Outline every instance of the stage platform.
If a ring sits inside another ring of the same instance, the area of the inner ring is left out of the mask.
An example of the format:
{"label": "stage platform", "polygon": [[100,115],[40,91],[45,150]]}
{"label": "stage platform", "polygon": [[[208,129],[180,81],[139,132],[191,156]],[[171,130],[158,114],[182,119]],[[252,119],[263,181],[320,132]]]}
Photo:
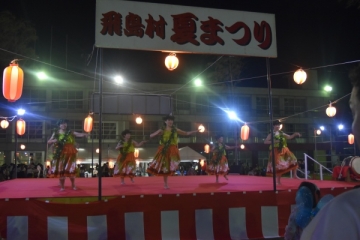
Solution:
{"label": "stage platform", "polygon": [[[120,185],[120,178],[102,178],[101,200],[98,202],[98,178],[76,178],[77,190],[71,190],[69,178],[65,184],[65,191],[61,192],[58,183],[58,179],[18,179],[0,182],[0,236],[7,239],[167,239],[255,239],[274,238],[283,236],[291,210],[291,206],[295,203],[295,192],[302,180],[282,178],[282,185],[277,186],[277,192],[273,191],[272,178],[252,176],[228,175],[229,181],[219,177],[220,183],[215,183],[215,176],[181,176],[169,177],[169,183],[170,189],[163,189],[163,177],[138,177],[133,184],[128,178],[125,185]],[[321,195],[330,194],[337,195],[353,188],[356,184],[336,181],[309,180],[321,188]]]}

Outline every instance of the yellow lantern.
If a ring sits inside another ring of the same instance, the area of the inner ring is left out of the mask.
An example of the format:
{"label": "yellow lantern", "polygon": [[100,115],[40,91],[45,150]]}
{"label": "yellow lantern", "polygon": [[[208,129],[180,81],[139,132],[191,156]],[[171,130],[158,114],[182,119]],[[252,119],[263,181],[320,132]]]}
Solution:
{"label": "yellow lantern", "polygon": [[99,153],[100,151],[98,147],[96,150],[96,153]]}
{"label": "yellow lantern", "polygon": [[332,117],[336,115],[336,108],[332,106],[332,105],[330,102],[328,109],[327,107],[326,112],[327,116]]}
{"label": "yellow lantern", "polygon": [[46,166],[47,168],[49,166],[50,168],[51,164],[50,160],[46,160]]}
{"label": "yellow lantern", "polygon": [[168,70],[172,71],[176,69],[178,67],[179,63],[179,62],[178,58],[177,58],[175,53],[170,53],[169,56],[166,57],[165,61],[165,65],[168,69]]}
{"label": "yellow lantern", "polygon": [[202,125],[201,125],[198,127],[198,131],[202,133],[205,131],[205,127]]}
{"label": "yellow lantern", "polygon": [[316,132],[317,135],[321,135],[321,130],[319,129],[317,129]]}
{"label": "yellow lantern", "polygon": [[25,133],[26,127],[26,123],[23,119],[19,119],[18,121],[17,119],[16,127],[16,131],[18,135],[23,135]]}
{"label": "yellow lantern", "polygon": [[306,81],[307,77],[307,75],[305,71],[301,69],[299,69],[294,73],[293,77],[294,81],[298,84],[302,84]]}
{"label": "yellow lantern", "polygon": [[241,149],[245,149],[245,145],[243,144],[241,144],[240,147]]}
{"label": "yellow lantern", "polygon": [[17,63],[17,59],[11,62],[9,67],[5,68],[3,74],[3,95],[8,101],[13,102],[14,102],[20,98],[22,94],[23,86],[23,80],[24,76],[23,71],[18,65]]}
{"label": "yellow lantern", "polygon": [[209,153],[210,151],[210,147],[207,143],[204,147],[204,151],[205,153]]}
{"label": "yellow lantern", "polygon": [[141,124],[143,120],[140,116],[135,119],[135,120],[137,124]]}
{"label": "yellow lantern", "polygon": [[354,135],[353,134],[349,134],[348,137],[348,143],[350,144],[354,144]]}
{"label": "yellow lantern", "polygon": [[92,119],[91,115],[89,115],[85,118],[84,123],[84,131],[86,132],[90,132],[92,131],[93,123],[93,117]]}
{"label": "yellow lantern", "polygon": [[21,144],[20,147],[21,150],[23,150],[27,147],[23,144]]}
{"label": "yellow lantern", "polygon": [[114,162],[113,161],[109,161],[109,168],[114,168]]}
{"label": "yellow lantern", "polygon": [[137,158],[139,157],[139,149],[135,149],[134,153],[134,157]]}
{"label": "yellow lantern", "polygon": [[248,140],[249,136],[249,128],[246,124],[242,126],[241,131],[241,139],[244,140]]}
{"label": "yellow lantern", "polygon": [[9,126],[9,122],[5,119],[1,121],[0,124],[1,128],[5,129]]}

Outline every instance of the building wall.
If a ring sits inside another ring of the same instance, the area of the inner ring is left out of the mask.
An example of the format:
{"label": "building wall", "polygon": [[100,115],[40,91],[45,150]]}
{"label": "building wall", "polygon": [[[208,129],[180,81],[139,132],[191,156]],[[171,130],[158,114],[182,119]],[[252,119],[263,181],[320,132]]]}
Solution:
{"label": "building wall", "polygon": [[[123,85],[117,85],[110,80],[104,77],[103,86],[103,93],[133,95],[146,94],[171,96],[172,111],[176,118],[176,125],[184,131],[195,130],[201,123],[208,129],[205,133],[194,136],[180,138],[180,143],[194,146],[199,151],[203,151],[196,144],[203,145],[212,141],[217,133],[221,133],[225,135],[226,144],[232,145],[236,143],[253,144],[252,148],[264,148],[263,140],[270,131],[268,112],[268,89],[260,88],[229,87],[224,85],[195,87],[186,85],[125,82]],[[23,97],[15,104],[26,109],[26,114],[22,117],[27,123],[27,130],[24,136],[17,137],[19,144],[24,143],[26,147],[25,151],[18,150],[22,153],[42,152],[42,161],[49,157],[50,151],[46,143],[51,134],[56,122],[60,117],[70,120],[69,128],[81,132],[84,118],[92,111],[91,106],[92,93],[98,92],[98,81],[80,79],[79,75],[54,73],[54,77],[45,81],[40,81],[30,76],[25,79]],[[313,129],[319,122],[330,125],[331,121],[325,114],[325,108],[318,111],[307,111],[328,104],[329,96],[324,91],[305,89],[272,89],[274,119],[286,118],[300,112],[304,113],[287,119],[284,123],[284,132],[291,133],[297,131],[301,132],[304,137],[292,141],[294,145],[292,150],[297,152],[301,144],[313,143]],[[161,115],[143,115],[143,124],[137,126],[134,122],[139,113],[134,112],[130,114],[103,114],[103,142],[107,145],[115,146],[122,130],[129,128],[134,131],[133,138],[140,140],[144,138],[148,139],[148,135],[162,126]],[[4,162],[10,162],[14,155],[14,126],[12,122],[7,130],[0,130],[0,152],[7,152],[12,154],[0,154],[0,164]],[[229,120],[225,110],[235,109],[240,119],[248,123],[250,127],[250,139],[244,142],[238,137],[242,122]],[[238,160],[245,160],[254,161],[253,155],[261,160],[267,156],[267,146],[260,153],[252,154],[251,152],[230,154],[228,158],[234,158],[236,154]],[[96,113],[94,119],[95,124],[93,134],[94,142],[98,144],[98,136],[97,132],[99,117]],[[90,149],[92,139],[78,139],[81,148]],[[4,109],[0,111],[1,116],[12,116],[16,113],[9,109]],[[153,141],[152,145],[156,145],[156,141]]]}

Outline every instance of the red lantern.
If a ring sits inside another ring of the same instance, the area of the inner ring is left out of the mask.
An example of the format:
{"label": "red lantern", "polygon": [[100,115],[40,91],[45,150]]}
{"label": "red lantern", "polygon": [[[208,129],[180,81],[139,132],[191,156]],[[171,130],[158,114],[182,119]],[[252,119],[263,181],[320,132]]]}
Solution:
{"label": "red lantern", "polygon": [[17,100],[21,97],[23,88],[23,70],[19,67],[15,60],[13,60],[10,64],[10,66],[4,69],[3,76],[3,95],[8,101],[13,102]]}
{"label": "red lantern", "polygon": [[134,153],[134,157],[137,158],[139,157],[139,150],[137,149],[135,149]]}
{"label": "red lantern", "polygon": [[0,124],[1,128],[5,129],[9,126],[9,122],[5,119],[1,121]]}
{"label": "red lantern", "polygon": [[207,143],[204,147],[204,151],[205,153],[209,153],[210,149],[210,147]]}
{"label": "red lantern", "polygon": [[18,121],[17,119],[16,127],[16,131],[18,135],[23,135],[25,133],[26,127],[26,123],[23,119],[19,119]]}
{"label": "red lantern", "polygon": [[93,123],[93,119],[89,114],[88,117],[85,118],[84,123],[84,131],[86,132],[90,132],[92,131]]}
{"label": "red lantern", "polygon": [[248,140],[249,136],[249,128],[246,124],[242,126],[241,131],[241,139],[244,140]]}
{"label": "red lantern", "polygon": [[354,144],[354,135],[353,134],[349,134],[348,137],[348,143],[350,144]]}

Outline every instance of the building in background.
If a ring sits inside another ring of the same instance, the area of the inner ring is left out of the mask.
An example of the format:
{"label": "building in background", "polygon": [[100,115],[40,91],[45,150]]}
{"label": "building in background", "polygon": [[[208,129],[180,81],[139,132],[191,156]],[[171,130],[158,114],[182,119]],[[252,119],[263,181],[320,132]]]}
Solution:
{"label": "building in background", "polygon": [[[207,156],[204,152],[204,145],[212,142],[216,133],[224,134],[226,145],[244,144],[244,149],[228,152],[229,162],[263,166],[268,160],[268,146],[262,143],[270,131],[269,114],[268,89],[260,88],[230,87],[224,84],[205,84],[201,86],[187,85],[127,82],[119,84],[109,79],[103,78],[103,107],[102,132],[103,144],[100,149],[103,161],[115,162],[118,153],[114,149],[118,141],[121,131],[127,128],[133,131],[132,137],[136,140],[148,139],[149,134],[162,127],[162,116],[172,112],[175,116],[175,123],[178,128],[188,131],[196,129],[201,124],[205,126],[206,131],[189,137],[180,137],[179,147],[187,146]],[[27,111],[23,118],[26,122],[26,133],[18,138],[18,162],[29,162],[30,156],[37,162],[44,163],[51,158],[51,147],[46,145],[58,118],[69,119],[68,128],[72,130],[82,132],[84,119],[89,113],[95,111],[93,131],[88,139],[77,139],[79,153],[78,163],[98,163],[97,151],[99,138],[98,91],[99,82],[70,73],[54,73],[47,80],[39,80],[29,75],[24,82],[24,89],[21,99],[14,103],[5,104],[8,108],[1,110],[0,116],[14,116],[17,108],[22,107]],[[313,83],[306,90],[303,85],[300,89],[272,89],[273,99],[272,98],[274,120],[285,118],[283,131],[287,133],[300,132],[302,137],[289,141],[290,147],[298,159],[303,159],[303,152],[313,157],[317,148],[316,159],[321,162],[326,160],[326,155],[334,144],[326,132],[315,139],[314,131],[320,124],[330,129],[335,127],[334,120],[326,116],[325,109],[311,110],[327,104],[331,96],[326,91],[318,90],[316,72],[311,72],[308,80]],[[12,121],[7,129],[0,129],[0,164],[14,162],[14,137],[15,125]],[[145,145],[139,156],[139,160],[150,160],[159,139],[154,139]],[[250,138],[243,142],[240,138],[241,120],[248,123],[250,130]],[[240,121],[232,120],[228,117],[227,111],[234,111]],[[139,125],[135,121],[139,115],[144,121]],[[20,144],[24,145],[25,149],[20,149]]]}

